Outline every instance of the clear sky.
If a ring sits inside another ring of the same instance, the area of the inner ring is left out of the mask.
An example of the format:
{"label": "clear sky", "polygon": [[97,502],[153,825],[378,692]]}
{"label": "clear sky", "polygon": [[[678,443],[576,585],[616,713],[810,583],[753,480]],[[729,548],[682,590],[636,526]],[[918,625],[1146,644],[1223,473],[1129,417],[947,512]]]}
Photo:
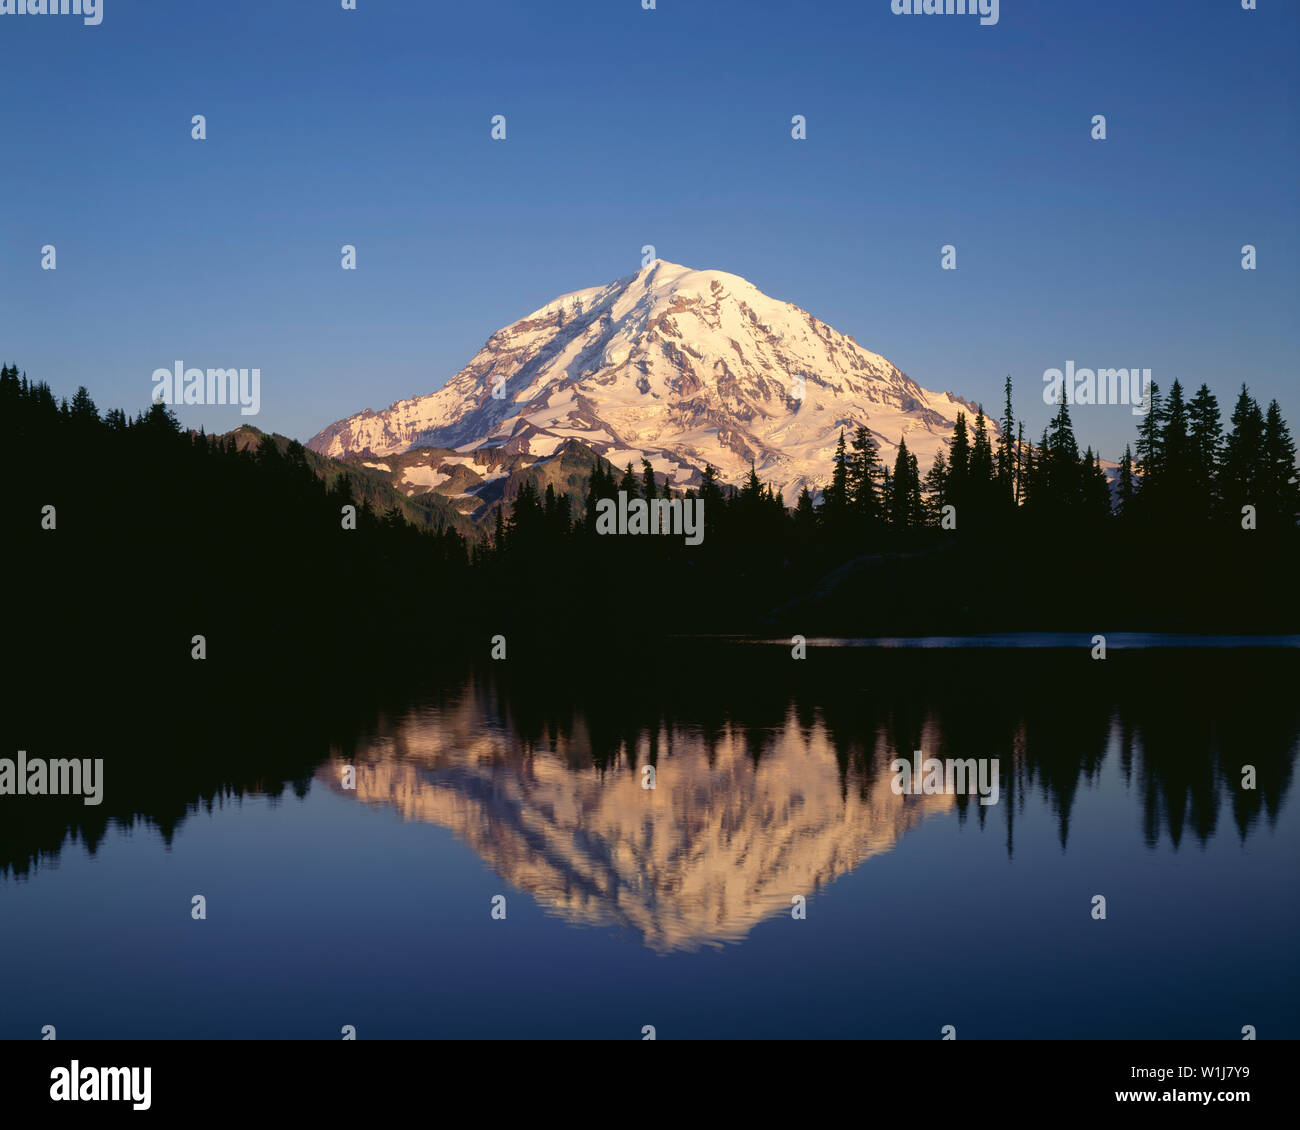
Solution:
{"label": "clear sky", "polygon": [[[496,331],[561,294],[635,273],[646,243],[671,262],[738,273],[886,356],[925,387],[999,406],[1004,375],[1017,381],[1017,407],[1035,436],[1047,418],[1042,373],[1053,366],[1148,367],[1159,384],[1209,382],[1227,411],[1241,380],[1300,427],[1297,142],[1300,2],[1268,0],[1245,12],[1237,0],[1002,0],[994,27],[967,16],[894,16],[889,1],[662,0],[649,12],[636,0],[466,1],[362,0],[349,12],[336,0],[107,0],[99,27],[72,16],[0,15],[0,355],[69,395],[84,382],[101,407],[147,408],[157,367],[260,367],[262,412],[250,422],[303,439],[340,417],[437,389]],[[1137,422],[1127,407],[1076,409],[1079,438],[1117,459]],[[220,432],[247,420],[230,408],[185,407],[182,422]],[[358,271],[340,270],[342,244],[358,247]],[[1108,140],[1091,140],[1091,117],[1106,114]],[[940,270],[942,245],[957,247],[957,271]],[[1241,270],[1241,247],[1258,247],[1258,270]],[[57,247],[57,271],[41,271],[42,245]],[[208,140],[191,140],[192,115],[206,115]],[[506,115],[507,140],[490,139],[492,115]],[[807,140],[791,139],[792,115],[806,115]]]}

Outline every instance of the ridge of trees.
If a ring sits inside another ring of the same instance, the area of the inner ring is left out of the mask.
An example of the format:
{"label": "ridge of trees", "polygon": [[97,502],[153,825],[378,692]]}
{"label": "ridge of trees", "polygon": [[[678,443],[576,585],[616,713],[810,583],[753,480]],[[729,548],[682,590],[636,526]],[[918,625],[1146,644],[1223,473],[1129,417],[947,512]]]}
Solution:
{"label": "ridge of trees", "polygon": [[[697,486],[682,493],[645,463],[619,470],[592,451],[587,479],[578,451],[545,482],[526,473],[475,535],[448,525],[419,527],[395,504],[377,508],[366,484],[316,466],[320,459],[295,441],[244,443],[184,431],[167,405],[157,404],[131,418],[117,408],[101,414],[84,387],[66,401],[9,365],[0,368],[0,455],[10,460],[18,483],[0,502],[19,560],[53,582],[75,588],[85,562],[59,546],[70,539],[92,555],[101,588],[149,604],[162,576],[180,576],[190,622],[210,622],[218,612],[254,629],[259,617],[283,631],[300,630],[332,602],[353,601],[348,637],[362,647],[397,630],[427,631],[430,622],[472,624],[490,606],[504,625],[544,619],[542,593],[574,590],[603,610],[620,607],[636,588],[655,610],[646,630],[742,630],[816,589],[833,629],[861,613],[920,614],[929,602],[928,625],[962,630],[971,603],[999,623],[1042,616],[1047,596],[1030,591],[1024,576],[1067,568],[1092,554],[1129,554],[1135,567],[1150,572],[1182,564],[1172,548],[1193,541],[1213,547],[1215,569],[1245,585],[1271,586],[1282,603],[1284,585],[1271,579],[1294,548],[1300,504],[1294,442],[1276,400],[1263,409],[1242,386],[1226,430],[1214,396],[1204,384],[1188,402],[1178,381],[1165,396],[1157,386],[1111,489],[1096,451],[1079,451],[1068,404],[1060,403],[1037,444],[1028,442],[1013,410],[1010,377],[1000,420],[958,415],[950,443],[923,477],[905,435],[887,464],[868,428],[841,429],[820,499],[808,484],[790,508],[753,466],[739,487],[721,483],[710,465]],[[687,547],[681,537],[604,537],[596,532],[596,502],[622,491],[635,498],[703,499],[704,543]],[[852,561],[924,554],[925,566],[892,567],[866,590],[822,584]],[[1179,617],[1195,590],[1172,582],[1142,607]],[[249,595],[229,586],[255,562],[267,583]],[[58,503],[58,542],[37,525],[42,505]],[[1256,508],[1256,530],[1243,534],[1241,507]],[[413,608],[394,619],[383,601],[408,600]],[[342,528],[341,511],[356,506],[356,531]]]}

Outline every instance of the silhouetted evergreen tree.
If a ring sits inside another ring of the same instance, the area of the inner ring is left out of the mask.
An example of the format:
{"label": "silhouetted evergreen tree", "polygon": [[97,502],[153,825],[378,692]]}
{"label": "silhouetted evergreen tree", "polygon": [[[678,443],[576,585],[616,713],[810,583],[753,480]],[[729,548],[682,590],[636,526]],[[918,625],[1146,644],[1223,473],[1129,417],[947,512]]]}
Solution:
{"label": "silhouetted evergreen tree", "polygon": [[640,496],[639,484],[630,461],[618,486],[618,490],[626,492],[629,501]]}
{"label": "silhouetted evergreen tree", "polygon": [[1126,445],[1123,457],[1119,469],[1116,508],[1119,517],[1129,519],[1133,517],[1132,507],[1135,494],[1132,457],[1130,447]]}
{"label": "silhouetted evergreen tree", "polygon": [[926,475],[923,483],[925,512],[927,521],[931,524],[937,525],[941,523],[943,505],[945,506],[948,475],[947,463],[943,450],[939,449]]}
{"label": "silhouetted evergreen tree", "polygon": [[997,447],[996,475],[1000,490],[1000,500],[1004,505],[1015,498],[1016,486],[1016,450],[1015,446],[1016,422],[1013,410],[1012,395],[1012,381],[1009,374],[1005,379],[1004,386],[1005,399],[1003,415],[999,421],[999,435]]}
{"label": "silhouetted evergreen tree", "polygon": [[1146,405],[1147,410],[1141,419],[1134,451],[1139,478],[1135,505],[1144,518],[1154,510],[1159,494],[1162,453],[1163,417],[1163,404],[1158,383],[1152,381],[1149,386]]}
{"label": "silhouetted evergreen tree", "polygon": [[1085,451],[1083,459],[1081,502],[1085,519],[1095,524],[1109,518],[1111,514],[1110,488],[1099,458],[1089,446]]}
{"label": "silhouetted evergreen tree", "polygon": [[981,407],[977,412],[974,428],[974,435],[969,463],[967,488],[969,516],[980,530],[985,529],[996,508],[998,495],[994,457],[988,434],[986,421]]}
{"label": "silhouetted evergreen tree", "polygon": [[969,500],[968,486],[970,474],[971,446],[964,412],[958,411],[948,459],[947,502],[956,507],[959,517],[959,525],[963,520],[961,516],[964,508]]}
{"label": "silhouetted evergreen tree", "polygon": [[852,443],[852,454],[849,458],[846,470],[846,488],[847,504],[860,523],[870,526],[879,522],[882,516],[882,507],[878,492],[878,484],[882,470],[875,442],[865,425],[858,425]]}
{"label": "silhouetted evergreen tree", "polygon": [[657,495],[656,486],[653,468],[648,460],[643,459],[642,492],[642,497],[648,500],[653,500]]}
{"label": "silhouetted evergreen tree", "polygon": [[716,469],[711,465],[706,463],[702,476],[699,498],[703,506],[706,537],[716,540],[725,525],[725,496],[716,479]]}
{"label": "silhouetted evergreen tree", "polygon": [[93,400],[85,386],[79,386],[73,399],[70,412],[72,420],[80,426],[89,425],[95,425],[99,423],[99,415]]}
{"label": "silhouetted evergreen tree", "polygon": [[1257,403],[1243,384],[1231,417],[1231,429],[1225,441],[1219,493],[1227,519],[1234,524],[1240,521],[1242,507],[1249,504],[1258,507],[1260,476],[1265,427],[1263,415]]}
{"label": "silhouetted evergreen tree", "polygon": [[1219,476],[1223,442],[1221,417],[1217,399],[1203,382],[1189,405],[1189,426],[1192,466],[1190,491],[1196,516],[1200,521],[1206,521],[1218,512],[1220,505],[1217,495],[1217,481]]}
{"label": "silhouetted evergreen tree", "polygon": [[1273,533],[1294,528],[1300,508],[1300,486],[1297,482],[1296,447],[1287,424],[1281,415],[1278,403],[1275,399],[1270,402],[1265,418],[1263,440],[1261,445],[1258,490],[1258,514],[1261,528]]}
{"label": "silhouetted evergreen tree", "polygon": [[515,557],[537,552],[544,542],[544,534],[546,527],[544,511],[533,478],[525,478],[520,485],[511,507],[510,517],[506,527],[506,540],[507,552]]}
{"label": "silhouetted evergreen tree", "polygon": [[603,498],[612,498],[615,494],[611,478],[604,469],[604,461],[598,457],[593,462],[590,477],[585,510],[585,530],[588,535],[595,535],[598,502]]}
{"label": "silhouetted evergreen tree", "polygon": [[802,543],[810,543],[816,533],[817,519],[812,495],[806,483],[798,498],[793,517],[794,532],[797,539]]}
{"label": "silhouetted evergreen tree", "polygon": [[909,451],[908,456],[907,522],[909,527],[918,527],[924,525],[924,508],[921,479],[917,457]]}
{"label": "silhouetted evergreen tree", "polygon": [[1023,486],[1024,464],[1022,452],[1024,451],[1023,422],[1018,422],[1017,427],[1017,433],[1015,453],[1014,502],[1018,506],[1023,502]]}
{"label": "silhouetted evergreen tree", "polygon": [[908,450],[904,438],[900,437],[893,474],[890,479],[890,498],[888,516],[891,524],[900,528],[909,528],[921,524],[923,517],[920,493],[920,481],[917,462]]}
{"label": "silhouetted evergreen tree", "polygon": [[1153,497],[1157,511],[1148,515],[1164,525],[1187,528],[1196,518],[1194,453],[1189,428],[1189,418],[1180,380],[1175,379],[1163,408],[1160,443],[1161,453],[1161,472]]}
{"label": "silhouetted evergreen tree", "polygon": [[1082,493],[1082,468],[1069,410],[1068,400],[1062,396],[1056,415],[1051,420],[1048,437],[1048,448],[1044,457],[1046,495],[1054,517],[1062,517],[1080,504]]}
{"label": "silhouetted evergreen tree", "polygon": [[823,523],[834,538],[843,537],[849,509],[849,460],[846,452],[845,435],[842,428],[833,457],[831,481],[823,495],[822,514]]}
{"label": "silhouetted evergreen tree", "polygon": [[1025,455],[1024,484],[1024,505],[1027,512],[1037,517],[1045,516],[1051,509],[1051,502],[1049,484],[1049,461],[1050,439],[1048,426],[1045,425],[1038,446],[1027,445]]}

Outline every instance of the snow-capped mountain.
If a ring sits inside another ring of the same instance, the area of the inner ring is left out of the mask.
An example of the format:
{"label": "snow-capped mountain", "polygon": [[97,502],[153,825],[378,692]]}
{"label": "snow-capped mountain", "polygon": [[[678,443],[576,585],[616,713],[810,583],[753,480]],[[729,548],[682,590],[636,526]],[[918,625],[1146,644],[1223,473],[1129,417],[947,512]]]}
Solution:
{"label": "snow-capped mountain", "polygon": [[487,450],[546,458],[569,437],[580,440],[619,466],[646,458],[660,475],[681,489],[698,483],[705,464],[713,464],[723,482],[740,483],[753,462],[762,481],[773,483],[791,505],[805,484],[814,490],[827,482],[839,431],[866,424],[890,465],[902,437],[924,470],[951,435],[958,410],[974,415],[973,405],[950,393],[928,392],[889,362],[792,304],[770,298],[739,276],[656,261],[632,276],[560,297],[493,335],[468,365],[436,392],[395,403],[379,413],[368,410],[328,426],[307,444],[321,455],[379,460],[421,448],[441,448],[401,488],[418,494],[453,476],[458,459],[483,464]]}

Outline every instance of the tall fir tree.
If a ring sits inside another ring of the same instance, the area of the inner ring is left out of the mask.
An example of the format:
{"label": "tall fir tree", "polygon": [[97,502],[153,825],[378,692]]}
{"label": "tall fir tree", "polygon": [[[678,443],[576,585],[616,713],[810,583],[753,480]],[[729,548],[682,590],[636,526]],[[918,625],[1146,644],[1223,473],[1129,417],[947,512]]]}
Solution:
{"label": "tall fir tree", "polygon": [[919,469],[918,459],[914,453],[908,452],[908,486],[906,499],[907,523],[909,527],[918,527],[924,525],[924,503],[922,495],[922,484]]}
{"label": "tall fir tree", "polygon": [[855,431],[852,443],[852,452],[847,465],[846,484],[847,504],[853,513],[860,521],[870,524],[878,522],[881,516],[881,506],[878,494],[881,465],[876,445],[867,428],[860,424]]}
{"label": "tall fir tree", "polygon": [[1086,519],[1093,522],[1099,522],[1111,517],[1111,503],[1109,482],[1101,465],[1100,456],[1095,454],[1089,446],[1085,451],[1082,464],[1082,482],[1081,503]]}
{"label": "tall fir tree", "polygon": [[994,457],[982,408],[977,411],[970,457],[967,489],[969,495],[968,504],[980,525],[985,524],[995,511],[998,492]]}
{"label": "tall fir tree", "polygon": [[699,499],[703,514],[704,527],[706,536],[713,538],[721,527],[724,517],[724,495],[716,479],[716,469],[710,464],[706,463],[702,476]]}
{"label": "tall fir tree", "polygon": [[633,470],[632,464],[629,460],[623,476],[618,486],[618,490],[627,492],[628,501],[640,497],[640,487],[638,479]]}
{"label": "tall fir tree", "polygon": [[1138,428],[1138,436],[1135,446],[1136,467],[1139,477],[1137,488],[1137,505],[1145,517],[1152,512],[1158,498],[1160,482],[1160,467],[1162,458],[1163,404],[1158,383],[1152,381],[1148,388],[1144,413]]}
{"label": "tall fir tree", "polygon": [[1081,500],[1083,486],[1080,459],[1069,410],[1068,398],[1062,396],[1056,415],[1051,419],[1049,446],[1045,459],[1045,485],[1049,504],[1055,514],[1061,514],[1073,509]]}
{"label": "tall fir tree", "polygon": [[1261,529],[1290,531],[1294,528],[1300,508],[1300,486],[1297,482],[1296,447],[1288,426],[1281,413],[1278,403],[1275,399],[1270,402],[1265,418],[1263,439],[1260,452],[1259,487],[1258,492]]}
{"label": "tall fir tree", "polygon": [[1242,506],[1254,505],[1258,508],[1258,488],[1260,484],[1261,459],[1265,428],[1264,418],[1259,406],[1243,383],[1230,420],[1231,428],[1225,440],[1218,493],[1226,516],[1230,522],[1239,522]]}
{"label": "tall fir tree", "polygon": [[1189,429],[1189,419],[1181,382],[1175,378],[1163,408],[1161,423],[1161,474],[1158,495],[1160,514],[1148,515],[1164,524],[1184,529],[1195,519],[1195,494],[1193,449]]}
{"label": "tall fir tree", "polygon": [[823,495],[823,520],[828,529],[836,536],[842,534],[849,504],[849,458],[846,451],[845,432],[841,429],[833,457],[831,481]]}
{"label": "tall fir tree", "polygon": [[942,511],[946,501],[948,471],[946,459],[942,447],[937,453],[925,477],[923,485],[926,517],[929,523],[939,525],[942,518]]}
{"label": "tall fir tree", "polygon": [[959,513],[965,505],[969,496],[968,486],[970,470],[971,449],[965,414],[959,411],[956,420],[948,458],[948,478],[947,501],[956,507]]}
{"label": "tall fir tree", "polygon": [[1132,508],[1135,491],[1133,472],[1133,463],[1130,447],[1126,445],[1123,457],[1119,469],[1116,507],[1117,515],[1121,518],[1130,520],[1133,516]]}
{"label": "tall fir tree", "polygon": [[817,521],[812,494],[807,484],[805,484],[798,498],[793,517],[793,528],[796,539],[801,543],[806,544],[812,540],[816,532]]}
{"label": "tall fir tree", "polygon": [[1191,491],[1198,520],[1206,521],[1218,511],[1217,484],[1222,456],[1222,425],[1218,400],[1204,382],[1189,404],[1188,410],[1192,468],[1191,475]]}
{"label": "tall fir tree", "polygon": [[585,525],[587,534],[594,534],[596,528],[597,504],[601,498],[612,497],[613,493],[606,473],[603,468],[603,461],[598,455],[593,463],[586,502]]}
{"label": "tall fir tree", "polygon": [[1019,506],[1023,500],[1023,478],[1024,472],[1023,453],[1025,448],[1023,435],[1024,431],[1023,422],[1018,422],[1015,455],[1014,498],[1015,505]]}
{"label": "tall fir tree", "polygon": [[892,524],[901,528],[909,528],[919,523],[921,505],[919,476],[916,459],[907,449],[905,438],[900,437],[891,484],[889,507],[889,519]]}
{"label": "tall fir tree", "polygon": [[1015,499],[1015,446],[1016,422],[1013,410],[1011,376],[1007,375],[1004,384],[1005,401],[1003,414],[999,422],[999,432],[996,462],[996,474],[1000,489],[1001,498],[1004,503]]}

